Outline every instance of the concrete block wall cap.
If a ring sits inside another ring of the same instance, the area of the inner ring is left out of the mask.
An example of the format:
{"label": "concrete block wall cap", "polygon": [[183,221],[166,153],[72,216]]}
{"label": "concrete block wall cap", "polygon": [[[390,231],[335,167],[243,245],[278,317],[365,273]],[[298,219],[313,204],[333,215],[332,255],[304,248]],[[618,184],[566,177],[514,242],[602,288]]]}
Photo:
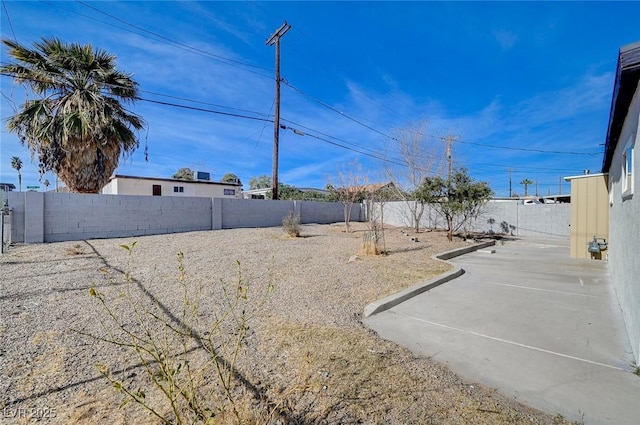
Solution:
{"label": "concrete block wall cap", "polygon": [[434,255],[432,258],[445,262],[453,266],[453,269],[440,275],[421,283],[417,284],[374,302],[366,306],[363,312],[363,316],[366,317],[385,311],[421,293],[432,289],[444,283],[454,279],[462,275],[465,271],[457,265],[450,263],[446,260],[471,252],[491,246],[495,245],[495,241],[488,241]]}

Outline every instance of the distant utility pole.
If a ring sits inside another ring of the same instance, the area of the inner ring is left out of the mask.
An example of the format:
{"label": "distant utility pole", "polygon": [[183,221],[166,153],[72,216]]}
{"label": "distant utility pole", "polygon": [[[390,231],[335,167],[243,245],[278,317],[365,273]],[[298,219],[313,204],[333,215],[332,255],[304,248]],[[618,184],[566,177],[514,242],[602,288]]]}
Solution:
{"label": "distant utility pole", "polygon": [[512,174],[513,168],[508,168],[509,176],[509,198],[513,197],[512,196]]}
{"label": "distant utility pole", "polygon": [[285,20],[284,23],[267,39],[265,44],[270,46],[275,44],[276,48],[275,55],[275,103],[274,130],[273,163],[272,170],[272,200],[278,200],[278,162],[279,140],[280,116],[280,83],[281,79],[280,74],[280,40],[291,27]]}
{"label": "distant utility pole", "polygon": [[559,190],[558,194],[562,195],[562,176],[559,176]]}
{"label": "distant utility pole", "polygon": [[447,148],[448,170],[448,191],[452,190],[451,189],[451,185],[452,165],[452,143],[455,139],[455,137],[451,135],[446,136],[448,137],[442,139],[443,141],[447,142]]}

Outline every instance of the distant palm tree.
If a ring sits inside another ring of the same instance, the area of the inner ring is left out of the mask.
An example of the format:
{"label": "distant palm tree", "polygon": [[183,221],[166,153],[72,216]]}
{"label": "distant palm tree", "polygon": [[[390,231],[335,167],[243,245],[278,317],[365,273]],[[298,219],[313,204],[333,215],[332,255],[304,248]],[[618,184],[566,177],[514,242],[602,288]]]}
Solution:
{"label": "distant palm tree", "polygon": [[22,180],[20,171],[23,165],[22,161],[19,157],[15,156],[11,158],[11,165],[18,173],[19,190],[21,193],[21,182]]}
{"label": "distant palm tree", "polygon": [[45,187],[45,192],[47,191],[50,184],[49,180],[47,179],[46,179],[42,182]]}
{"label": "distant palm tree", "polygon": [[525,195],[526,196],[528,196],[528,185],[534,184],[532,183],[534,182],[528,179],[525,179],[519,183],[522,185],[524,185]]}
{"label": "distant palm tree", "polygon": [[95,193],[100,191],[118,165],[120,156],[131,153],[140,145],[134,131],[144,128],[144,120],[125,109],[122,103],[131,103],[138,98],[137,84],[129,75],[117,70],[114,56],[102,50],[94,50],[91,45],[68,44],[54,38],[34,43],[34,48],[30,49],[10,40],[3,40],[11,55],[17,62],[1,66],[0,71],[13,77],[15,82],[28,86],[38,98],[26,101],[19,112],[7,120],[7,128],[18,135],[22,143],[27,145],[33,154],[37,153],[41,172],[54,171],[72,192]]}

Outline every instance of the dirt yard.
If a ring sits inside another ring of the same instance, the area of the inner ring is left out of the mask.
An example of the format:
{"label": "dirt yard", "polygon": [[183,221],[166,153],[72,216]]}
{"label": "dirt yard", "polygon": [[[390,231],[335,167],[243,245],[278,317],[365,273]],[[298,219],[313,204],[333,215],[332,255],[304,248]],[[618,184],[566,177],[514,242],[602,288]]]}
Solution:
{"label": "dirt yard", "polygon": [[[388,255],[359,255],[365,227],[358,222],[347,235],[343,225],[303,225],[301,238],[288,238],[280,228],[223,230],[119,239],[56,243],[12,247],[0,260],[2,278],[0,296],[0,423],[103,424],[161,423],[160,419],[134,403],[119,408],[126,397],[99,372],[104,371],[119,383],[143,396],[146,402],[175,422],[170,405],[152,382],[158,369],[151,365],[147,370],[132,347],[105,342],[138,330],[146,342],[173,325],[177,330],[192,329],[202,335],[228,335],[212,345],[226,365],[233,364],[233,381],[227,394],[204,348],[192,345],[176,346],[165,338],[156,345],[165,357],[182,351],[176,362],[193,367],[188,370],[203,403],[211,403],[215,423],[322,424],[567,424],[561,417],[533,410],[488,388],[461,379],[445,367],[379,338],[359,322],[366,304],[448,270],[450,265],[430,257],[434,254],[467,245],[462,241],[447,242],[445,233],[386,228],[382,247]],[[247,329],[238,334],[224,323],[223,310],[236,301],[233,317],[246,310]],[[157,323],[137,316],[138,311],[155,311],[168,322]],[[101,296],[122,326],[117,328],[100,302]]]}

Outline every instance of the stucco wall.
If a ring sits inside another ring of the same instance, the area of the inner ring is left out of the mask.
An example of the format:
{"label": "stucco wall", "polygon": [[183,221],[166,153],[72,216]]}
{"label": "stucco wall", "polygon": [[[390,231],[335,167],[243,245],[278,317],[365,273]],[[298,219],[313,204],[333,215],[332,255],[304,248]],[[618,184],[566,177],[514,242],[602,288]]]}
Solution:
{"label": "stucco wall", "polygon": [[[609,171],[610,189],[609,264],[611,278],[621,306],[636,363],[640,363],[640,207],[640,130],[639,126],[640,106],[640,83],[634,96],[613,157]],[[634,191],[632,195],[623,197],[622,190],[622,156],[626,142],[630,139],[635,140],[634,157]]]}
{"label": "stucco wall", "polygon": [[[7,197],[12,211],[12,241],[32,243],[133,236],[226,228],[281,226],[283,217],[290,211],[300,214],[301,223],[327,223],[343,221],[343,212],[341,203],[229,199],[197,197],[149,196],[51,193],[40,193],[34,192],[20,193],[10,192]],[[361,218],[360,205],[356,204],[353,210],[352,220],[357,221]]]}
{"label": "stucco wall", "polygon": [[[138,195],[153,196],[153,186],[158,184],[161,188],[161,196],[200,197],[241,198],[242,194],[241,186],[228,185],[208,182],[175,181],[169,180],[121,177],[116,177],[109,181],[102,190],[102,194],[123,195]],[[231,189],[234,193],[230,195],[225,195],[225,189]],[[182,192],[173,191],[175,187],[182,188]]]}
{"label": "stucco wall", "polygon": [[[497,233],[502,231],[501,225],[504,221],[515,236],[569,236],[570,228],[570,204],[552,204],[522,205],[516,201],[500,202],[491,201],[484,208],[479,216],[470,226],[470,230],[483,232],[492,230]],[[412,217],[409,209],[404,202],[389,202],[384,204],[384,222],[391,225],[405,227],[412,227]],[[421,221],[421,228],[445,228],[445,224],[442,218],[434,211],[426,205]],[[488,223],[489,219],[495,220],[493,225]],[[516,227],[513,230],[510,226]]]}
{"label": "stucco wall", "polygon": [[588,251],[588,243],[592,241],[594,237],[609,240],[609,203],[608,176],[604,174],[597,174],[572,177],[568,178],[571,183],[571,238],[570,253],[572,258],[579,258],[588,259],[593,257],[599,259],[606,258],[607,251],[597,254],[593,254]]}

